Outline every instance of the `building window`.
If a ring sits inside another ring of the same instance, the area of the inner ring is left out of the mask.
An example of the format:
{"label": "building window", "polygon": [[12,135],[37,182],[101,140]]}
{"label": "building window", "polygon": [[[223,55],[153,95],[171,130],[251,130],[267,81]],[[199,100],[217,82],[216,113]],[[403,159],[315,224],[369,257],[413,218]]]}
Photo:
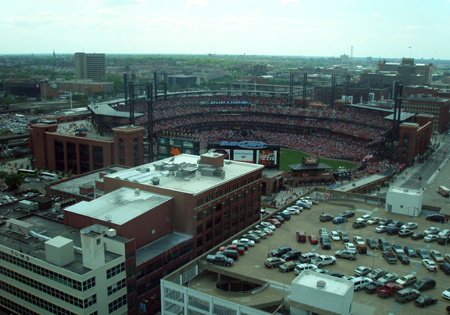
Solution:
{"label": "building window", "polygon": [[145,272],[144,268],[142,268],[137,271],[136,276],[137,280],[138,280],[145,276]]}
{"label": "building window", "polygon": [[135,252],[130,252],[132,253],[127,254],[127,260],[131,259],[135,257]]}
{"label": "building window", "polygon": [[212,226],[212,219],[211,219],[207,221],[205,225],[205,230],[207,230],[211,228]]}
{"label": "building window", "polygon": [[128,284],[128,294],[130,295],[134,293],[136,288],[135,286],[135,282],[131,282],[133,283]]}
{"label": "building window", "polygon": [[108,296],[120,290],[125,287],[126,287],[126,281],[125,279],[121,279],[116,283],[112,285],[107,288]]}
{"label": "building window", "polygon": [[93,158],[93,166],[94,170],[100,169],[104,167],[103,160],[103,147],[97,146],[92,146]]}
{"label": "building window", "polygon": [[197,222],[201,221],[203,216],[203,212],[201,209],[197,214]]}
{"label": "building window", "polygon": [[197,200],[197,207],[202,205],[203,203],[203,198],[201,198]]}
{"label": "building window", "polygon": [[126,295],[123,295],[123,296],[108,304],[109,312],[110,313],[112,313],[123,306],[127,304],[127,302]]}
{"label": "building window", "polygon": [[138,297],[146,293],[145,286],[145,284],[141,284],[143,285],[138,286],[137,291],[137,295]]}
{"label": "building window", "polygon": [[162,268],[162,261],[163,260],[159,259],[148,265],[147,266],[147,275],[148,275]]}
{"label": "building window", "polygon": [[193,244],[192,242],[180,248],[179,253],[180,257],[192,251],[193,249]]}
{"label": "building window", "polygon": [[154,277],[147,282],[147,292],[149,292],[159,287],[160,285],[160,281],[162,278],[162,274],[159,274]]}
{"label": "building window", "polygon": [[169,250],[169,252],[164,258],[164,265],[166,265],[170,263],[178,258],[178,250],[175,250],[171,252]]}
{"label": "building window", "polygon": [[197,226],[197,235],[198,235],[202,233],[202,224],[201,224]]}
{"label": "building window", "polygon": [[125,263],[122,263],[118,265],[111,268],[107,270],[107,279],[108,279],[124,271],[125,269]]}
{"label": "building window", "polygon": [[135,266],[134,265],[127,268],[127,272],[128,278],[131,278],[135,276]]}

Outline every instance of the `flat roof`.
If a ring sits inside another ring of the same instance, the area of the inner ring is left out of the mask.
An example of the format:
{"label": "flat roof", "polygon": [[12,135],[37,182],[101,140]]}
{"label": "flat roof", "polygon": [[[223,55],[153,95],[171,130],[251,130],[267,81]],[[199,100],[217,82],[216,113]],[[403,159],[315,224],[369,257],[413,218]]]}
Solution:
{"label": "flat roof", "polygon": [[315,164],[298,164],[290,165],[288,166],[292,168],[292,170],[307,170],[332,169],[332,167],[326,164],[322,163],[319,163]]}
{"label": "flat roof", "polygon": [[414,189],[410,188],[405,188],[397,186],[391,186],[388,191],[388,193],[391,192],[400,193],[408,195],[419,195],[423,194],[423,190]]}
{"label": "flat roof", "polygon": [[[400,121],[403,121],[413,117],[417,114],[413,113],[405,112],[401,112],[400,115]],[[394,114],[392,114],[385,117],[384,118],[384,119],[389,120],[393,120],[394,118]],[[398,116],[398,111],[397,113],[397,118]]]}
{"label": "flat roof", "polygon": [[128,169],[125,167],[117,166],[113,166],[106,169],[102,169],[95,172],[89,174],[71,178],[65,181],[60,182],[50,186],[50,190],[54,190],[62,192],[73,195],[77,195],[86,197],[86,195],[82,195],[79,190],[80,186],[87,184],[94,185],[96,180],[100,180],[98,175],[101,173],[109,174],[107,173],[114,173]]}
{"label": "flat roof", "polygon": [[136,251],[136,266],[137,266],[167,251],[171,248],[174,248],[175,246],[191,239],[193,239],[193,236],[186,235],[174,232],[161,238],[156,241],[149,244],[137,250]]}
{"label": "flat roof", "polygon": [[292,286],[294,284],[308,287],[312,289],[317,290],[317,282],[321,280],[325,281],[326,285],[320,290],[333,294],[343,296],[351,289],[353,284],[351,281],[344,279],[322,274],[308,270],[305,270],[297,277],[292,281]]}
{"label": "flat roof", "polygon": [[[224,174],[224,178],[213,176],[200,175],[199,164],[200,156],[196,155],[181,154],[173,157],[135,167],[105,176],[105,178],[117,178],[125,181],[136,182],[145,185],[154,186],[151,179],[159,178],[158,187],[192,194],[196,195],[233,180],[242,177],[243,175],[265,168],[262,165],[226,160],[223,167],[217,168],[223,170]],[[163,165],[179,169],[174,171],[174,174],[167,170],[156,170],[156,167]],[[180,171],[186,173],[186,176],[181,176]],[[206,165],[210,168],[215,168],[214,166]],[[142,172],[142,170],[147,170],[147,172]]]}
{"label": "flat roof", "polygon": [[374,174],[369,176],[353,182],[346,184],[334,189],[334,190],[339,191],[347,192],[352,190],[356,188],[364,186],[373,182],[378,181],[384,178],[386,178],[386,176],[382,175]]}
{"label": "flat roof", "polygon": [[114,224],[121,225],[170,200],[174,198],[172,197],[146,191],[137,190],[127,187],[123,187],[109,193],[106,195],[88,202],[86,201],[82,201],[65,209],[65,211],[71,212],[105,221],[109,221]]}
{"label": "flat roof", "polygon": [[114,141],[114,135],[105,133],[104,135],[100,135],[94,127],[90,121],[84,120],[62,123],[58,124],[56,133],[59,134],[68,136],[81,137],[76,135],[76,129],[83,129],[82,133],[86,135],[81,138],[95,139],[105,141]]}
{"label": "flat roof", "polygon": [[[32,231],[48,237],[53,238],[60,236],[73,241],[73,246],[82,247],[80,233],[80,229],[75,228],[64,224],[64,223],[49,219],[42,216],[34,215],[30,215],[20,219],[20,221],[33,225]],[[12,233],[6,228],[6,224],[5,225],[0,226],[0,244],[16,251],[21,251],[22,253],[43,261],[46,261],[45,242],[41,241],[37,241],[32,237],[26,237],[16,233]],[[61,268],[63,268],[80,275],[82,275],[92,270],[83,266],[83,262],[82,255],[75,253],[74,257],[74,261]],[[105,262],[108,263],[122,256],[106,251],[105,254]]]}
{"label": "flat roof", "polygon": [[[130,118],[130,112],[117,111],[108,104],[114,102],[112,101],[108,101],[108,103],[102,102],[104,103],[90,104],[88,105],[89,109],[95,114],[98,115],[107,116],[111,116],[121,118]],[[134,114],[135,117],[139,117],[144,115],[144,113],[140,113],[136,112]],[[119,100],[115,100],[113,101],[118,101],[119,103]]]}

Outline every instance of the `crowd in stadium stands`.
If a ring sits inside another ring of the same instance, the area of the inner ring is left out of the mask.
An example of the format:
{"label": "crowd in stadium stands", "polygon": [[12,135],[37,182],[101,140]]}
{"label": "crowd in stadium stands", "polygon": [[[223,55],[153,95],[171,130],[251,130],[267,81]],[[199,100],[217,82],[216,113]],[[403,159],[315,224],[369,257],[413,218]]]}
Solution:
{"label": "crowd in stadium stands", "polygon": [[[253,135],[249,135],[245,138],[231,130],[223,130],[199,131],[200,148],[206,148],[208,142],[215,142],[227,139],[232,134],[231,140],[253,140],[248,138],[253,136],[255,140],[263,140],[268,143],[275,143],[293,149],[302,150],[314,155],[329,157],[363,158],[370,150],[365,146],[382,140],[384,134],[390,127],[391,123],[384,119],[387,113],[357,109],[346,111],[339,111],[331,109],[304,109],[293,106],[280,106],[286,104],[286,99],[261,96],[204,96],[200,97],[186,97],[158,100],[153,103],[154,131],[164,130],[169,131],[179,130],[186,132],[192,132],[190,125],[212,122],[251,122],[273,124],[284,126],[294,125],[317,128],[312,130],[311,134],[276,132],[253,130]],[[136,113],[140,112],[146,114],[135,118],[135,125],[146,125],[147,119],[147,102],[136,102],[134,106]],[[129,111],[129,107],[122,104],[112,106],[116,111]],[[120,117],[118,124],[129,124],[129,119]]]}

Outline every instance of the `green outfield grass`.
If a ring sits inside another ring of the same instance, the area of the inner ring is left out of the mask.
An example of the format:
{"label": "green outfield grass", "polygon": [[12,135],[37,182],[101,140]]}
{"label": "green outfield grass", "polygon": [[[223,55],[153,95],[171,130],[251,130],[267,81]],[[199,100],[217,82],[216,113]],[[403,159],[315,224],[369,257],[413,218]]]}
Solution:
{"label": "green outfield grass", "polygon": [[[303,157],[307,158],[311,155],[297,151],[286,149],[281,149],[280,166],[280,170],[285,171],[291,171],[289,165],[296,164],[301,164]],[[351,162],[342,160],[335,160],[320,158],[320,162],[329,165],[334,169],[340,166],[350,169],[354,167],[356,163]]]}

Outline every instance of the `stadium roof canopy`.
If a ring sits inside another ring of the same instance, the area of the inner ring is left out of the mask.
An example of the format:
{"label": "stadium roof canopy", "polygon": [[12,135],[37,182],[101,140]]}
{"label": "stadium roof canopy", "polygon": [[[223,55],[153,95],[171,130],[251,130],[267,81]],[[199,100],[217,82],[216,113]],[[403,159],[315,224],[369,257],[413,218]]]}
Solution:
{"label": "stadium roof canopy", "polygon": [[[415,116],[417,114],[413,113],[405,112],[401,112],[400,115],[400,121],[404,121],[409,119]],[[394,116],[394,114],[391,114],[391,115],[384,117],[384,119],[389,120],[393,120]],[[397,115],[398,117],[398,112]]]}
{"label": "stadium roof canopy", "polygon": [[[122,118],[130,118],[130,112],[127,112],[117,111],[110,106],[110,105],[102,103],[103,104],[89,104],[88,106],[89,108],[95,115],[110,116]],[[145,115],[143,113],[139,113],[135,112],[133,116],[138,117]]]}
{"label": "stadium roof canopy", "polygon": [[289,165],[289,167],[293,170],[311,170],[328,169],[332,169],[332,167],[326,164],[322,163],[318,163],[316,164],[299,164]]}

